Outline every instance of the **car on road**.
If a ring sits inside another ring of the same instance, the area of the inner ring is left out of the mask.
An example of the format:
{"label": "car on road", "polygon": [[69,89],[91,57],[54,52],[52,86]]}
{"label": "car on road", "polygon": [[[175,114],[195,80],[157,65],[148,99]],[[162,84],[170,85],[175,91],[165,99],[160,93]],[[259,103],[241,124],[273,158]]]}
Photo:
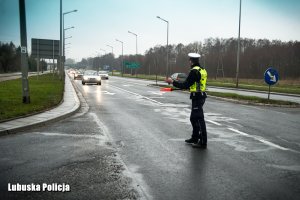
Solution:
{"label": "car on road", "polygon": [[101,79],[107,79],[108,81],[109,77],[108,71],[99,71],[98,74],[100,75]]}
{"label": "car on road", "polygon": [[81,71],[76,71],[74,74],[74,80],[76,80],[77,79],[82,80],[83,74]]}
{"label": "car on road", "polygon": [[169,77],[166,79],[166,82],[170,85],[172,82],[172,80],[181,81],[179,82],[184,82],[186,80],[187,76],[187,74],[185,73],[175,73],[173,74]]}
{"label": "car on road", "polygon": [[87,83],[94,83],[98,85],[101,85],[101,77],[99,76],[97,71],[92,70],[88,70],[84,72],[82,79],[82,84],[85,85]]}

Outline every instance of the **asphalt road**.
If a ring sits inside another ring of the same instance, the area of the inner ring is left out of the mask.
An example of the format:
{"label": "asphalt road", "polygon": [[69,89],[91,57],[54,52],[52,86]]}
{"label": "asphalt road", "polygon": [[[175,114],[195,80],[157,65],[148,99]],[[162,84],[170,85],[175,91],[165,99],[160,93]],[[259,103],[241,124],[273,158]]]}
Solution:
{"label": "asphalt road", "polygon": [[[94,199],[133,199],[137,198],[156,199],[300,199],[300,182],[300,109],[241,105],[208,97],[204,108],[208,134],[208,146],[206,150],[193,148],[184,143],[184,139],[189,138],[192,131],[189,120],[190,110],[189,94],[177,91],[169,92],[162,92],[157,88],[147,86],[149,81],[134,80],[112,77],[108,80],[103,80],[102,85],[81,85],[80,80],[75,82],[86,103],[78,114],[61,122],[15,135],[0,138],[1,176],[0,188],[7,187],[7,181],[15,183],[21,180],[26,183],[33,181],[40,182],[62,182],[71,184],[72,192],[63,194],[49,193],[56,199],[65,197],[72,198],[80,197]],[[103,167],[107,171],[100,172]],[[31,193],[26,193],[31,199]]]}
{"label": "asphalt road", "polygon": [[300,179],[300,141],[299,132],[300,110],[293,108],[280,108],[260,107],[240,105],[208,98],[204,108],[207,124],[209,145],[207,150],[194,149],[188,145],[184,144],[183,140],[190,137],[192,129],[189,121],[190,109],[189,94],[180,92],[160,92],[158,88],[147,87],[148,81],[136,81],[118,78],[112,78],[100,87],[94,86],[81,86],[79,81],[78,86],[92,107],[90,111],[96,114],[101,122],[105,125],[114,142],[118,147],[121,157],[130,171],[135,175],[134,177],[142,186],[145,196],[149,198],[160,199],[298,199],[300,194],[298,183]]}

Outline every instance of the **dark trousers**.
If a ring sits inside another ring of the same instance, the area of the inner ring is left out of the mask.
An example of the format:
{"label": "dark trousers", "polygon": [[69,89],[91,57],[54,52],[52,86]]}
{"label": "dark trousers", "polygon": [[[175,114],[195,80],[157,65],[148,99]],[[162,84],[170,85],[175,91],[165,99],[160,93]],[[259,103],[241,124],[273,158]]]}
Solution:
{"label": "dark trousers", "polygon": [[193,129],[192,138],[199,139],[201,144],[207,144],[207,135],[206,126],[204,118],[203,106],[206,98],[202,98],[200,99],[192,99],[192,107],[191,112],[190,119]]}

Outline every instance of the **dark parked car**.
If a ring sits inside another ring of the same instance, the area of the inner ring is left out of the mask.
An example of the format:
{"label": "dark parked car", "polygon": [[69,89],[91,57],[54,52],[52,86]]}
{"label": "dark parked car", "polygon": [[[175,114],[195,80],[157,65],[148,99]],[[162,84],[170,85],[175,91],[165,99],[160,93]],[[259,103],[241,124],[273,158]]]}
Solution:
{"label": "dark parked car", "polygon": [[180,81],[182,82],[186,80],[187,76],[187,74],[183,73],[175,73],[173,74],[169,77],[166,79],[166,82],[170,85],[173,79],[174,80]]}

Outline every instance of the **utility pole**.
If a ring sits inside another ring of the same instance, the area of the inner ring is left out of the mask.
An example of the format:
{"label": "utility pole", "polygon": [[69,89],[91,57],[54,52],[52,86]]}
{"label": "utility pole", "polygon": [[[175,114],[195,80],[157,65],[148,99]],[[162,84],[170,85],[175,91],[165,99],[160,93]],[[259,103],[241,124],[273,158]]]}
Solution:
{"label": "utility pole", "polygon": [[121,74],[123,78],[123,72],[124,74],[123,70],[124,70],[123,68],[124,64],[123,55],[123,41],[118,40],[117,38],[116,41],[120,42],[122,45],[122,56],[121,63],[122,61],[121,68]]}
{"label": "utility pole", "polygon": [[236,88],[238,88],[239,77],[239,73],[240,57],[240,34],[241,18],[241,1],[243,0],[240,0],[239,15],[239,24],[238,39],[238,46],[237,57],[237,61],[236,76]]}
{"label": "utility pole", "polygon": [[159,16],[157,16],[157,18],[167,23],[167,44],[166,48],[167,52],[167,57],[166,72],[166,79],[168,78],[169,72],[169,49],[168,45],[169,31],[169,21],[168,21],[164,19]]}
{"label": "utility pole", "polygon": [[28,80],[28,59],[27,44],[27,40],[26,21],[25,4],[25,0],[19,0],[19,5],[20,21],[21,49],[21,61],[22,81],[22,87],[23,103],[28,104],[30,103],[29,87]]}
{"label": "utility pole", "polygon": [[61,35],[63,35],[62,31],[63,33],[62,26],[62,0],[60,0],[60,34],[59,49],[59,64],[58,64],[60,75],[60,80],[63,80],[63,59],[62,61],[63,57],[62,59],[63,53],[63,48],[62,44],[63,36]]}

